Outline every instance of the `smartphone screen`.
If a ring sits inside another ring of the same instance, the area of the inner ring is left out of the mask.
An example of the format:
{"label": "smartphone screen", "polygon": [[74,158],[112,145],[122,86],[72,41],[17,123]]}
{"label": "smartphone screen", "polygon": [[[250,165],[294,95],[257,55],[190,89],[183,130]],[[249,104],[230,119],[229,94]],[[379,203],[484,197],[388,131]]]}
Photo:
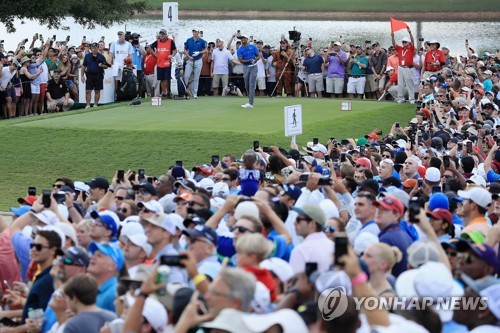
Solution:
{"label": "smartphone screen", "polygon": [[36,196],[36,187],[30,186],[28,189],[28,195],[32,196]]}
{"label": "smartphone screen", "polygon": [[347,254],[348,244],[348,238],[345,236],[337,236],[335,239],[335,265],[343,266],[343,264],[338,261],[339,258]]}
{"label": "smartphone screen", "polygon": [[419,223],[418,215],[420,214],[420,206],[417,200],[416,199],[412,199],[409,204],[409,222],[412,223]]}
{"label": "smartphone screen", "polygon": [[123,182],[124,180],[124,170],[118,170],[117,173],[117,179],[119,183]]}
{"label": "smartphone screen", "polygon": [[145,170],[143,169],[139,169],[138,172],[138,179],[139,181],[145,178]]}
{"label": "smartphone screen", "polygon": [[318,267],[318,264],[315,262],[306,262],[305,267],[305,273],[307,277],[310,277],[313,272],[317,271]]}
{"label": "smartphone screen", "polygon": [[395,125],[396,128],[399,128],[400,127],[400,123],[398,121]]}
{"label": "smartphone screen", "polygon": [[49,190],[43,190],[42,193],[42,203],[45,208],[49,208],[51,203],[51,191]]}
{"label": "smartphone screen", "polygon": [[313,145],[317,145],[319,143],[319,139],[317,138],[313,138]]}
{"label": "smartphone screen", "polygon": [[259,147],[260,147],[260,145],[259,141],[253,141],[253,147],[254,151],[258,151]]}
{"label": "smartphone screen", "polygon": [[443,155],[443,164],[445,168],[449,168],[450,166],[450,157],[445,155],[444,157]]}
{"label": "smartphone screen", "polygon": [[341,162],[345,162],[346,160],[346,153],[341,153],[341,157],[340,160]]}
{"label": "smartphone screen", "polygon": [[219,164],[219,156],[217,155],[213,155],[211,158],[211,164],[214,168],[215,167]]}
{"label": "smartphone screen", "polygon": [[326,162],[331,161],[331,159],[329,155],[327,155],[326,154],[325,159]]}
{"label": "smartphone screen", "polygon": [[468,142],[467,143],[467,152],[468,154],[472,153],[472,142],[470,141]]}

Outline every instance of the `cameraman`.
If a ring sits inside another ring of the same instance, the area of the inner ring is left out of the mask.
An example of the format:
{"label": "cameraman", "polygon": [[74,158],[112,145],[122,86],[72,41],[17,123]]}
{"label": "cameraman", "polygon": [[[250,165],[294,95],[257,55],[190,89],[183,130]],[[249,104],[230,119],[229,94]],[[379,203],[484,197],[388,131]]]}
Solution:
{"label": "cameraman", "polygon": [[94,107],[97,107],[100,97],[100,92],[103,88],[104,74],[104,69],[110,67],[103,55],[98,52],[98,43],[92,43],[91,48],[91,52],[85,56],[83,64],[81,68],[81,80],[86,86],[86,108],[90,108],[91,94],[93,89],[95,93],[94,98]]}
{"label": "cameraman", "polygon": [[229,83],[227,87],[223,88],[222,95],[223,96],[231,95],[235,95],[241,97],[243,97],[243,95],[241,91],[238,87],[231,83]]}

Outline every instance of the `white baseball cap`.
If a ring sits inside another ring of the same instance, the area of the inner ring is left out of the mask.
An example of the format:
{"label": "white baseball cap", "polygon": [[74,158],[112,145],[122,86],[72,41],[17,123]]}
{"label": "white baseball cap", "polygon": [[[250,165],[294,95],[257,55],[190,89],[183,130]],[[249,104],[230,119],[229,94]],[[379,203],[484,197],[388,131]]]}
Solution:
{"label": "white baseball cap", "polygon": [[474,187],[466,191],[459,190],[457,193],[459,197],[472,200],[473,202],[482,207],[486,210],[490,204],[492,200],[490,192],[484,188],[480,187]]}
{"label": "white baseball cap", "polygon": [[120,237],[120,240],[124,241],[125,243],[129,241],[135,245],[141,247],[145,252],[147,256],[148,257],[149,257],[152,251],[152,247],[147,241],[147,236],[144,234],[131,234],[133,235],[124,236]]}

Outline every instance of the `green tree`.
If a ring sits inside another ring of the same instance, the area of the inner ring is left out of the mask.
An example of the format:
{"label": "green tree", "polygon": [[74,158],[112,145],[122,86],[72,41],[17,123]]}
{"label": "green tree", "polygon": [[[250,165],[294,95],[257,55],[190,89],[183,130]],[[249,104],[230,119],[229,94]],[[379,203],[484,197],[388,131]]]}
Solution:
{"label": "green tree", "polygon": [[91,29],[97,25],[101,25],[107,27],[114,23],[124,21],[136,13],[142,13],[147,8],[146,1],[110,0],[17,0],[8,2],[2,1],[2,9],[0,12],[0,21],[5,25],[8,32],[14,32],[16,29],[14,25],[14,20],[18,19],[22,19],[36,20],[42,25],[52,28],[60,28],[63,20],[69,17],[74,18],[75,23]]}

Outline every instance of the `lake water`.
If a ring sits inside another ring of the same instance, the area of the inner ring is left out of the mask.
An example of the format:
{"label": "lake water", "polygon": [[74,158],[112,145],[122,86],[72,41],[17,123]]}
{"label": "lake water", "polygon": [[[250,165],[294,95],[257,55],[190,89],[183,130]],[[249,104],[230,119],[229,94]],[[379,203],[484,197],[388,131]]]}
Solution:
{"label": "lake water", "polygon": [[[254,36],[273,46],[278,46],[281,34],[285,34],[288,39],[288,30],[295,28],[302,33],[302,42],[305,43],[308,38],[312,37],[315,48],[325,47],[330,40],[337,40],[341,34],[347,43],[361,44],[366,40],[379,41],[383,47],[387,47],[391,44],[390,29],[389,21],[333,21],[273,20],[216,20],[191,19],[180,21],[178,40],[184,42],[191,34],[191,28],[197,26],[204,32],[204,40],[213,41],[218,37],[227,41],[232,33],[239,29],[243,33]],[[487,50],[493,52],[500,47],[500,22],[409,22],[411,29],[427,40],[437,39],[444,46],[448,46],[452,53],[459,54],[465,52],[464,42],[467,38],[471,47],[482,52]],[[107,42],[115,40],[117,31],[124,30],[141,33],[142,37],[150,42],[154,41],[154,34],[162,28],[162,22],[161,18],[148,19],[143,18],[130,20],[123,24],[116,24],[108,29],[100,27],[93,30],[87,30],[78,25],[73,25],[73,20],[66,20],[65,25],[71,28],[67,30],[52,30],[39,26],[38,23],[28,21],[24,24],[17,20],[17,31],[12,34],[7,34],[4,27],[0,27],[0,39],[5,39],[5,49],[12,50],[20,40],[29,37],[30,41],[35,32],[42,33],[45,37],[57,34],[57,40],[64,40],[67,34],[71,36],[70,44],[77,44],[84,35],[89,40],[98,41],[101,36],[105,36]],[[407,35],[406,31],[396,32],[397,41]]]}

